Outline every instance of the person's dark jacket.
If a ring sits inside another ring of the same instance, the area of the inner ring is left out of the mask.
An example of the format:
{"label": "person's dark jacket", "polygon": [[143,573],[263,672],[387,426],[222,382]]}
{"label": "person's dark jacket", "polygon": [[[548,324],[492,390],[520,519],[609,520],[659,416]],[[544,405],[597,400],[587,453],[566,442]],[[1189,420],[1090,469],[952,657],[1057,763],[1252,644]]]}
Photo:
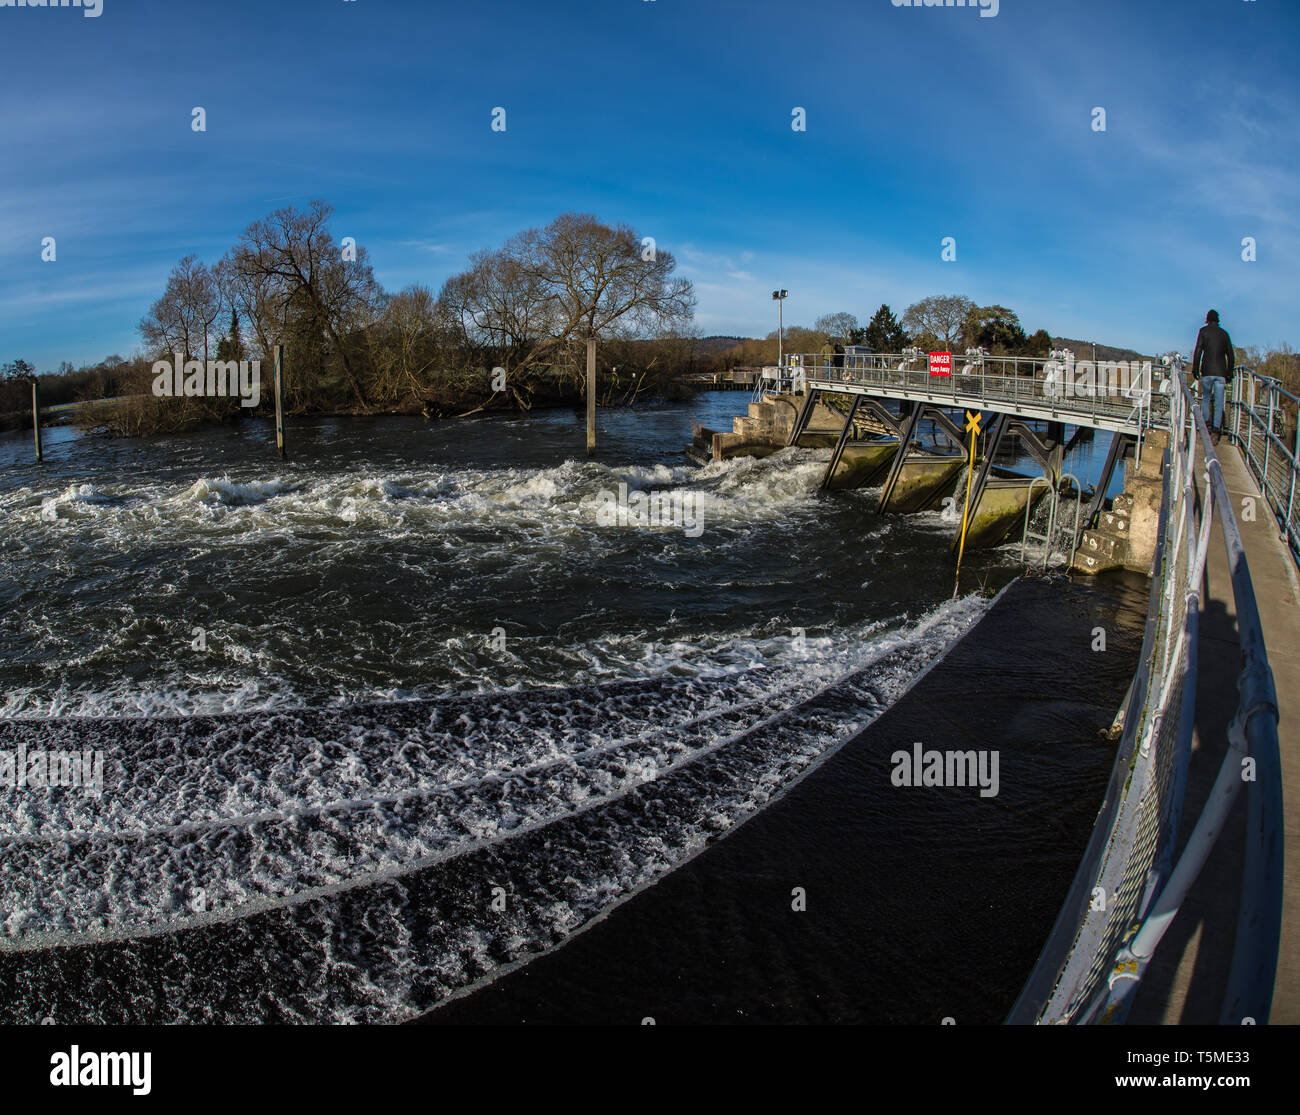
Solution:
{"label": "person's dark jacket", "polygon": [[1232,344],[1229,334],[1216,323],[1207,323],[1199,331],[1192,360],[1192,371],[1194,378],[1199,379],[1202,375],[1223,377],[1227,382],[1231,382],[1235,371],[1235,358]]}

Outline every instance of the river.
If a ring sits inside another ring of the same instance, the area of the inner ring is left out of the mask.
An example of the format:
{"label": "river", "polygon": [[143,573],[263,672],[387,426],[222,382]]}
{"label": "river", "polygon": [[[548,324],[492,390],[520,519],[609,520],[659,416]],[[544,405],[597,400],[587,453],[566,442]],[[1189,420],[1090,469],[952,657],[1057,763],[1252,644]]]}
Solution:
{"label": "river", "polygon": [[[953,529],[938,513],[876,518],[872,492],[817,494],[828,450],[798,450],[696,468],[681,455],[694,419],[720,429],[749,401],[744,393],[705,393],[692,401],[601,413],[598,457],[583,457],[581,416],[567,410],[449,423],[390,417],[291,421],[289,462],[279,461],[266,423],[210,428],[186,436],[117,442],[54,428],[39,466],[23,434],[0,434],[0,750],[100,753],[103,790],[20,788],[0,823],[0,1016],[11,1021],[398,1021],[420,1014],[455,990],[548,947],[763,807],[827,752],[868,724],[984,615],[990,595],[1019,573],[1018,546],[973,555],[956,600],[947,543]],[[676,520],[610,517],[652,491]]]}

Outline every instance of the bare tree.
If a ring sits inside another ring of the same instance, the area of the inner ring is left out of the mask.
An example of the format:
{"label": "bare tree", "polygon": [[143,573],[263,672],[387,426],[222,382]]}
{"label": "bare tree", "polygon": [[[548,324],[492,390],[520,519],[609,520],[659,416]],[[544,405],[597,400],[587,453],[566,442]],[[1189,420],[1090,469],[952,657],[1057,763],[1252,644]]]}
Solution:
{"label": "bare tree", "polygon": [[210,345],[215,336],[215,327],[222,310],[222,298],[212,271],[192,254],[179,261],[170,274],[163,294],[140,322],[139,329],[146,346],[156,353],[180,352],[185,359],[198,357],[200,353],[205,361],[209,358]]}
{"label": "bare tree", "polygon": [[859,328],[858,320],[854,314],[847,312],[838,312],[819,317],[815,323],[815,331],[827,338],[842,338],[849,341]]}
{"label": "bare tree", "polygon": [[929,333],[933,335],[950,347],[959,334],[967,315],[974,307],[974,303],[966,296],[930,296],[908,307],[902,319],[903,326],[913,335]]}
{"label": "bare tree", "polygon": [[230,265],[252,282],[264,307],[275,307],[288,333],[290,316],[301,329],[304,317],[313,318],[312,327],[324,331],[341,362],[345,379],[360,408],[370,407],[348,349],[347,335],[370,322],[379,299],[379,290],[364,248],[357,248],[355,260],[344,260],[341,245],[334,241],[328,227],[333,208],[315,199],[304,212],[287,206],[248,226],[230,255]]}
{"label": "bare tree", "polygon": [[428,384],[428,375],[439,359],[439,321],[435,300],[428,288],[416,284],[388,298],[381,319],[368,334],[371,359],[375,372],[374,390],[382,398],[393,399],[408,395],[421,396]]}
{"label": "bare tree", "polygon": [[487,359],[500,360],[508,372],[519,372],[551,359],[564,341],[550,289],[514,250],[519,246],[513,241],[503,249],[476,253],[471,259],[471,269],[446,281],[439,299],[441,310],[458,336],[465,350]]}
{"label": "bare tree", "polygon": [[548,292],[555,317],[555,329],[560,335],[580,340],[673,327],[690,320],[695,302],[692,284],[688,280],[671,278],[676,263],[671,253],[649,246],[627,225],[606,226],[589,214],[563,213],[539,233],[534,230],[518,235],[506,248],[524,263],[524,272],[542,283]]}
{"label": "bare tree", "polygon": [[243,270],[232,251],[220,261],[214,271],[224,304],[234,309],[242,322],[248,323],[263,359],[269,361],[273,336],[277,334],[281,318],[280,309],[275,300],[276,292],[254,272]]}
{"label": "bare tree", "polygon": [[591,338],[632,336],[650,332],[669,332],[690,321],[695,301],[691,282],[672,276],[676,264],[672,254],[647,243],[627,225],[607,226],[589,214],[563,214],[542,230],[532,229],[513,236],[501,249],[474,255],[471,270],[447,280],[440,295],[440,305],[467,347],[476,346],[514,372],[557,361],[581,375],[570,348]]}

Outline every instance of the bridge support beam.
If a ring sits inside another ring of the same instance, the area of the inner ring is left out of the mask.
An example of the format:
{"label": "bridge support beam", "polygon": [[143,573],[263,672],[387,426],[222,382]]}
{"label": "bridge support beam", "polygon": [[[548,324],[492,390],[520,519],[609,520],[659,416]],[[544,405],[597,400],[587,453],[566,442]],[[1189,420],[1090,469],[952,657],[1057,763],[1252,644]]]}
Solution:
{"label": "bridge support beam", "polygon": [[1063,423],[1049,423],[1047,432],[1042,438],[1023,420],[1017,419],[1010,422],[1009,429],[1022,438],[1029,453],[1049,477],[1055,482],[1059,481],[1062,469],[1064,452],[1063,437]]}
{"label": "bridge support beam", "polygon": [[853,421],[862,400],[862,395],[854,394],[845,422],[832,453],[820,485],[821,490],[827,490],[843,456],[845,446],[853,427]]}
{"label": "bridge support beam", "polygon": [[1127,446],[1136,440],[1130,435],[1115,433],[1112,437],[1110,446],[1103,469],[1092,498],[1081,523],[1081,530],[1085,531],[1093,529],[1105,500],[1105,494],[1113,477],[1118,462],[1123,459],[1127,452]]}
{"label": "bridge support beam", "polygon": [[899,440],[899,447],[882,490],[877,510],[881,514],[888,509],[917,429],[922,411],[921,406],[913,404],[911,411]]}
{"label": "bridge support beam", "polygon": [[865,396],[860,396],[864,409],[897,436],[901,436],[903,426],[905,422],[906,415],[900,418],[896,418],[879,400]]}
{"label": "bridge support beam", "polygon": [[936,426],[949,437],[957,449],[964,449],[966,444],[965,435],[960,426],[956,423],[944,412],[935,407],[921,408],[928,411],[927,415]]}
{"label": "bridge support beam", "polygon": [[820,393],[819,389],[807,388],[805,395],[804,403],[797,416],[787,442],[787,447],[796,445],[799,438],[805,430],[816,407]]}

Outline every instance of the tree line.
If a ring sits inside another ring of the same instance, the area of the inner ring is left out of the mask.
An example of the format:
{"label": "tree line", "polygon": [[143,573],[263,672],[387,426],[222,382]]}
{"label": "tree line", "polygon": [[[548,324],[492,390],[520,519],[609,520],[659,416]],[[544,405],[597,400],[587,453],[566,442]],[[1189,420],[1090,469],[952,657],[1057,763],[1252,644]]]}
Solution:
{"label": "tree line", "polygon": [[286,207],[249,224],[225,256],[211,265],[190,254],[173,266],[161,295],[140,321],[141,358],[101,379],[127,402],[88,409],[87,420],[121,433],[164,432],[241,414],[237,398],[157,398],[152,391],[155,360],[262,361],[262,381],[269,384],[273,345],[284,345],[286,408],[292,413],[421,413],[433,417],[579,401],[584,391],[586,340],[598,340],[600,399],[607,404],[676,393],[683,373],[695,369],[696,350],[690,327],[696,298],[690,281],[676,276],[674,256],[626,225],[606,225],[590,214],[564,213],[545,227],[520,232],[498,248],[474,253],[467,269],[446,280],[437,294],[419,283],[390,293],[377,281],[365,247],[331,232],[332,207],[316,200],[303,209]]}
{"label": "tree line", "polygon": [[[1042,328],[1028,335],[1015,312],[1001,305],[981,306],[962,295],[929,296],[907,307],[900,320],[886,303],[881,305],[864,326],[853,313],[844,311],[819,316],[811,328],[796,325],[784,328],[784,351],[790,353],[817,353],[828,343],[866,345],[876,352],[897,353],[910,346],[927,351],[984,348],[992,355],[1048,357],[1052,343],[1050,334]],[[774,330],[762,339],[747,339],[718,356],[719,371],[739,366],[775,365],[778,353],[778,331]]]}

